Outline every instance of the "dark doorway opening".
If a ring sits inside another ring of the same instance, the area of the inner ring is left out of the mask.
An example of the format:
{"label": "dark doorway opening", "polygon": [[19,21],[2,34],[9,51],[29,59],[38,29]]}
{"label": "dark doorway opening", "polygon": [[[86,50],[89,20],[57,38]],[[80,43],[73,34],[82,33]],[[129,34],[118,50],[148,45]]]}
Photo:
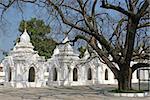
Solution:
{"label": "dark doorway opening", "polygon": [[108,80],[108,70],[106,68],[105,73],[105,80]]}
{"label": "dark doorway opening", "polygon": [[31,67],[29,70],[29,74],[28,81],[30,82],[34,82],[35,80],[35,71],[34,67]]}
{"label": "dark doorway opening", "polygon": [[87,78],[88,80],[92,80],[92,72],[91,68],[88,69]]}
{"label": "dark doorway opening", "polygon": [[57,69],[55,67],[53,70],[53,81],[57,81]]}
{"label": "dark doorway opening", "polygon": [[9,66],[8,77],[8,81],[10,82],[12,77],[11,74],[12,74],[11,69]]}
{"label": "dark doorway opening", "polygon": [[74,68],[73,71],[73,81],[78,81],[78,72],[77,68]]}

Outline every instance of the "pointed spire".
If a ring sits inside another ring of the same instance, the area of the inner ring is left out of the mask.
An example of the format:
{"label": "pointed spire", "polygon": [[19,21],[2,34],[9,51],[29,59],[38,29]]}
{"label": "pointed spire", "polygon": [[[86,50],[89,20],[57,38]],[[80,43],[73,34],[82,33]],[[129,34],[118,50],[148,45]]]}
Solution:
{"label": "pointed spire", "polygon": [[87,59],[91,56],[90,55],[88,51],[88,49],[87,48],[84,54],[84,57],[82,58]]}
{"label": "pointed spire", "polygon": [[55,55],[59,54],[59,50],[57,46],[54,50],[53,55]]}
{"label": "pointed spire", "polygon": [[29,33],[28,35],[26,28],[20,38],[20,42],[25,43],[30,43],[30,38]]}
{"label": "pointed spire", "polygon": [[64,40],[63,39],[62,43],[66,43],[62,46],[64,47],[59,50],[61,52],[66,52],[68,55],[69,53],[72,54],[73,53],[73,49],[69,42],[68,36],[66,36]]}
{"label": "pointed spire", "polygon": [[68,36],[66,36],[62,43],[65,43],[69,41]]}
{"label": "pointed spire", "polygon": [[25,27],[24,32],[25,33],[27,33],[28,35],[27,30]]}

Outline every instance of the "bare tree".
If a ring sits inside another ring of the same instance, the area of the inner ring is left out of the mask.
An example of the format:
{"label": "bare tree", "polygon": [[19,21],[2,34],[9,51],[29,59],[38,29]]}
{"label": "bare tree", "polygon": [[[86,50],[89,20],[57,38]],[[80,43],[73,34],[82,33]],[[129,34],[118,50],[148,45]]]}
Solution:
{"label": "bare tree", "polygon": [[[11,1],[20,1],[24,2],[35,3],[35,4],[39,3],[39,5],[42,3],[46,5],[46,9],[47,8],[52,10],[54,14],[58,15],[57,17],[60,21],[61,22],[68,26],[69,30],[68,32],[75,30],[79,32],[72,41],[74,42],[78,40],[78,39],[82,39],[86,41],[108,66],[114,74],[118,81],[118,88],[121,90],[127,90],[131,89],[131,83],[132,73],[137,69],[141,67],[149,67],[149,64],[145,63],[139,63],[135,64],[131,66],[130,67],[131,61],[139,59],[146,59],[150,57],[144,53],[142,52],[144,51],[148,51],[150,45],[146,44],[149,38],[148,33],[148,27],[150,26],[149,19],[149,4],[148,0],[114,0],[114,2],[111,0],[44,0],[46,1],[40,0],[8,0]],[[108,54],[114,59],[111,60],[109,59]],[[8,7],[1,3],[1,6],[8,8],[9,6]],[[98,44],[99,42],[102,46],[102,48],[99,47]],[[117,68],[116,63],[119,67],[119,69]]]}

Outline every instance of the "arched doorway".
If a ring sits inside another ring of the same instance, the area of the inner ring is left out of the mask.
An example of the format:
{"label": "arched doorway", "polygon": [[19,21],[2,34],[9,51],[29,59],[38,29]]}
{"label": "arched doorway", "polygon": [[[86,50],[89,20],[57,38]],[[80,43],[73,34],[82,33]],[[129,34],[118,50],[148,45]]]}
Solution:
{"label": "arched doorway", "polygon": [[91,68],[89,68],[87,74],[87,80],[92,80],[92,72]]}
{"label": "arched doorway", "polygon": [[8,73],[8,81],[10,82],[12,77],[11,74],[12,74],[11,69],[9,66]]}
{"label": "arched doorway", "polygon": [[35,80],[35,71],[34,67],[31,67],[29,70],[28,82],[34,82]]}
{"label": "arched doorway", "polygon": [[55,67],[53,70],[53,81],[57,81],[57,69]]}
{"label": "arched doorway", "polygon": [[108,70],[106,68],[105,73],[105,80],[108,80]]}
{"label": "arched doorway", "polygon": [[78,72],[77,68],[74,68],[73,71],[73,81],[78,81]]}

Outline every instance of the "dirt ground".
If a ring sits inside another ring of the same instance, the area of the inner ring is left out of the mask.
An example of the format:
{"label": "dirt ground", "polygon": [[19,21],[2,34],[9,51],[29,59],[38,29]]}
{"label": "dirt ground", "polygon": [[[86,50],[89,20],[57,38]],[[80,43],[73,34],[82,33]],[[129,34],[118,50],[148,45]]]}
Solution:
{"label": "dirt ground", "polygon": [[86,86],[68,87],[53,87],[35,88],[19,88],[21,89],[12,88],[0,87],[0,100],[150,100],[150,92],[149,95],[146,97],[127,97],[118,97],[107,95],[103,92],[105,91],[113,89],[117,88],[116,87],[115,85],[98,85],[96,86]]}

